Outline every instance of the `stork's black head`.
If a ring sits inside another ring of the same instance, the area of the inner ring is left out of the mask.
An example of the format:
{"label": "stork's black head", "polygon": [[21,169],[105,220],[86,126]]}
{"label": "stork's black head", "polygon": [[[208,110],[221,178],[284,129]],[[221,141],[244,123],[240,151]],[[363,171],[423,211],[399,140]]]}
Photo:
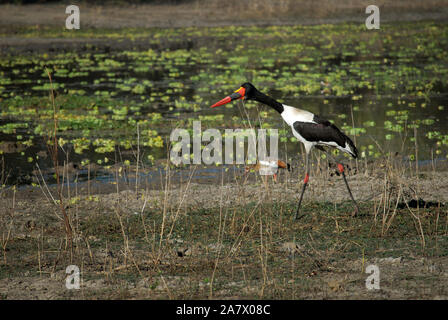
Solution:
{"label": "stork's black head", "polygon": [[245,94],[244,99],[247,100],[253,100],[255,97],[256,92],[258,91],[255,87],[254,85],[249,82],[247,82],[243,84],[240,87],[245,89]]}
{"label": "stork's black head", "polygon": [[230,95],[214,104],[210,107],[212,108],[226,104],[232,101],[240,99],[251,100],[255,100],[261,103],[271,107],[281,114],[284,110],[283,104],[264,94],[257,90],[254,85],[248,82],[242,84],[240,88]]}
{"label": "stork's black head", "polygon": [[230,95],[211,106],[212,108],[223,105],[235,100],[242,99],[249,100],[254,99],[256,94],[258,91],[251,83],[247,82],[243,84],[242,84],[240,88]]}

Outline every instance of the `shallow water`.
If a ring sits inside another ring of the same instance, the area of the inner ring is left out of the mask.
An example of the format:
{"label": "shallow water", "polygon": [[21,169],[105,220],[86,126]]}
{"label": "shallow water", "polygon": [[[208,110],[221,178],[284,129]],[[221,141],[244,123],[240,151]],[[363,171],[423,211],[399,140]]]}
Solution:
{"label": "shallow water", "polygon": [[[236,90],[242,82],[251,81],[261,90],[286,104],[305,109],[331,120],[355,141],[362,157],[374,159],[390,152],[397,153],[404,159],[415,158],[417,146],[417,160],[445,159],[448,153],[448,85],[447,24],[421,23],[388,25],[380,33],[369,33],[355,25],[329,25],[308,27],[224,28],[196,28],[155,31],[152,37],[130,41],[124,48],[92,43],[79,47],[50,52],[35,51],[13,53],[13,48],[2,56],[0,67],[0,142],[0,148],[4,162],[3,179],[8,184],[30,184],[37,162],[42,170],[53,167],[45,141],[51,127],[51,105],[48,98],[50,87],[45,67],[51,71],[56,93],[56,104],[60,109],[60,136],[67,142],[59,153],[61,162],[67,160],[78,164],[87,159],[102,166],[129,160],[134,163],[137,145],[136,122],[141,121],[140,130],[153,130],[147,133],[142,131],[141,159],[149,166],[151,162],[167,157],[166,145],[170,132],[177,127],[191,129],[193,120],[202,120],[202,131],[208,128],[247,128],[251,125],[264,128],[278,128],[281,132],[280,155],[282,159],[297,159],[300,148],[276,112],[254,102],[236,103],[213,109],[208,106]],[[88,141],[81,153],[76,153],[75,140],[82,137]],[[156,145],[158,137],[164,142],[162,147]]]}

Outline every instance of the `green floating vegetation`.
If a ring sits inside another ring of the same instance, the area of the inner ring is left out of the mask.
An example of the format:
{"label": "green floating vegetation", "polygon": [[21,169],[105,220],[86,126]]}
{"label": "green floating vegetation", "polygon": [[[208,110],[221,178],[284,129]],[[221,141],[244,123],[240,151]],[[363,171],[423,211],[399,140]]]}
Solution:
{"label": "green floating vegetation", "polygon": [[[126,38],[135,43],[142,41],[148,49],[112,48],[106,52],[101,46],[87,44],[84,51],[23,54],[5,54],[0,57],[0,121],[0,132],[29,143],[29,136],[46,137],[51,136],[53,125],[53,110],[48,96],[52,86],[56,93],[57,116],[59,133],[78,155],[90,152],[101,154],[114,153],[118,148],[128,150],[136,147],[138,135],[140,145],[148,150],[148,159],[166,155],[162,149],[171,130],[179,126],[190,130],[193,120],[202,120],[203,127],[230,128],[278,128],[281,142],[290,150],[297,150],[295,140],[275,112],[252,102],[244,102],[244,112],[240,102],[210,110],[210,104],[234,91],[242,82],[251,81],[261,90],[288,104],[309,110],[328,118],[356,140],[360,148],[367,145],[364,155],[374,157],[380,154],[376,144],[372,144],[372,137],[387,150],[402,150],[403,138],[410,148],[415,143],[402,137],[413,137],[416,129],[421,155],[434,149],[438,155],[448,154],[445,108],[448,102],[443,96],[448,90],[448,24],[424,22],[384,24],[381,33],[373,33],[358,24],[346,23],[331,25],[296,26],[139,29],[85,29],[69,34],[63,28],[45,27],[24,27],[15,37],[108,39],[115,42]],[[51,72],[54,81],[51,86],[45,67]],[[0,31],[0,36],[9,36],[6,31]]]}

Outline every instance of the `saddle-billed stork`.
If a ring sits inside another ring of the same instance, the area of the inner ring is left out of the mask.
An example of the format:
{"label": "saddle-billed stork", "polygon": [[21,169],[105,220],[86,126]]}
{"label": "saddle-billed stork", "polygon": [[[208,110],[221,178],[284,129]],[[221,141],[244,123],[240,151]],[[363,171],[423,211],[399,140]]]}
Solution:
{"label": "saddle-billed stork", "polygon": [[[339,130],[335,125],[324,119],[310,112],[289,106],[281,103],[257,90],[251,83],[246,82],[237,90],[232,94],[212,105],[211,108],[223,105],[235,100],[241,99],[248,100],[254,100],[271,107],[278,112],[286,123],[291,127],[293,134],[299,141],[303,143],[306,151],[306,160],[305,164],[306,172],[304,182],[297,209],[295,219],[300,219],[303,215],[299,216],[302,199],[309,180],[309,157],[311,150],[315,147],[331,156],[323,147],[332,147],[348,154],[357,159],[358,152],[354,144],[351,139]],[[354,216],[359,210],[358,206],[353,196],[345,176],[344,167],[341,163],[337,163],[338,169],[342,175],[344,181],[350,196],[355,206]]]}

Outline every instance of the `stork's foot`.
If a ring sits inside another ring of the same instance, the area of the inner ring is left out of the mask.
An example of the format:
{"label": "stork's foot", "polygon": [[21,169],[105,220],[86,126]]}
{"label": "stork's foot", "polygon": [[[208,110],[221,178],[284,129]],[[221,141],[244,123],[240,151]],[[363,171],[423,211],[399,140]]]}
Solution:
{"label": "stork's foot", "polygon": [[299,216],[299,212],[297,212],[294,219],[295,221],[299,220],[305,216],[305,214],[300,214]]}

